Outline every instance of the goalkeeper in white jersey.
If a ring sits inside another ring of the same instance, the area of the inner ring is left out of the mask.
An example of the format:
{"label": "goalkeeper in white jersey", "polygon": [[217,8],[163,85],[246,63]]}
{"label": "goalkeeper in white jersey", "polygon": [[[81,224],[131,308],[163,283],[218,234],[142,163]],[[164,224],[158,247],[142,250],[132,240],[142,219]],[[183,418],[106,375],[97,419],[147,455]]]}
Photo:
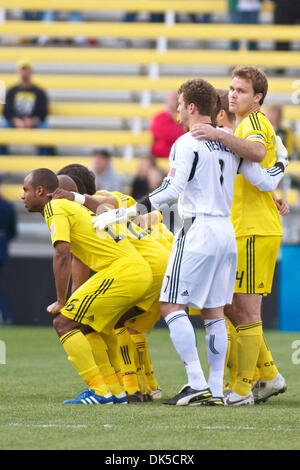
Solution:
{"label": "goalkeeper in white jersey", "polygon": [[[161,312],[169,328],[172,341],[186,368],[188,383],[173,398],[165,400],[164,404],[175,405],[223,405],[223,384],[224,366],[227,347],[227,335],[224,314],[224,306],[232,301],[236,274],[237,252],[234,229],[229,218],[233,195],[233,184],[238,170],[262,191],[273,191],[283,177],[285,162],[278,162],[275,167],[267,170],[254,163],[243,161],[228,149],[217,142],[198,141],[188,132],[177,140],[173,146],[169,158],[170,170],[162,185],[139,204],[123,211],[113,211],[97,216],[94,221],[95,227],[102,229],[111,223],[123,220],[146,210],[157,209],[163,204],[178,199],[178,209],[183,221],[183,227],[175,236],[172,250],[163,282],[160,296]],[[201,79],[194,79],[184,83],[178,90],[178,107],[179,121],[188,128],[197,123],[211,123],[211,118],[217,106],[217,94],[213,86]],[[194,331],[186,312],[186,306],[200,309],[205,326],[209,376],[206,381],[199,359]]]}

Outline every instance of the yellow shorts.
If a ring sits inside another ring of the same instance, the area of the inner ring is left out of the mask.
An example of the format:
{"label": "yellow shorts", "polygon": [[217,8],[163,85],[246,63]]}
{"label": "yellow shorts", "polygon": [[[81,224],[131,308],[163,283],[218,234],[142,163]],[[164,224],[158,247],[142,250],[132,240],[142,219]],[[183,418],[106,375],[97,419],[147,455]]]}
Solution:
{"label": "yellow shorts", "polygon": [[189,307],[188,312],[189,315],[192,316],[201,316],[201,310]]}
{"label": "yellow shorts", "polygon": [[61,312],[65,316],[77,322],[91,326],[95,331],[111,330],[122,315],[135,306],[148,290],[152,282],[152,273],[149,265],[143,260],[139,258],[134,260],[127,258],[114,261],[110,266],[95,274],[71,295]]}
{"label": "yellow shorts", "polygon": [[124,323],[127,328],[130,328],[140,333],[150,333],[156,324],[159,320],[161,315],[160,310],[160,303],[157,299],[151,307],[150,307],[148,311],[128,320]]}
{"label": "yellow shorts", "polygon": [[159,298],[162,284],[167,266],[170,253],[166,250],[158,243],[157,252],[153,256],[149,253],[139,252],[142,256],[148,263],[151,269],[152,273],[152,283],[149,289],[143,298],[138,302],[137,307],[146,312],[148,312],[151,307]]}
{"label": "yellow shorts", "polygon": [[254,236],[236,238],[238,251],[237,270],[235,288],[234,293],[257,294],[266,295],[270,293],[272,288],[273,278],[277,257],[281,241],[281,236]]}

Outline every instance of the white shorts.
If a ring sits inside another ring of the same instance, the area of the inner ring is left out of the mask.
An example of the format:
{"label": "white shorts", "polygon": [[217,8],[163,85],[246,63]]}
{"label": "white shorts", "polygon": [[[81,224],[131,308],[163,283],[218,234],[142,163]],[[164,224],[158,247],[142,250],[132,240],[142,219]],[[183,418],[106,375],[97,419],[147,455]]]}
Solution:
{"label": "white shorts", "polygon": [[234,291],[237,262],[237,250],[234,230],[230,219],[226,217],[203,216],[195,219],[187,230],[181,230],[176,234],[162,286],[160,297],[161,302],[181,304],[199,309],[220,307],[231,303]]}

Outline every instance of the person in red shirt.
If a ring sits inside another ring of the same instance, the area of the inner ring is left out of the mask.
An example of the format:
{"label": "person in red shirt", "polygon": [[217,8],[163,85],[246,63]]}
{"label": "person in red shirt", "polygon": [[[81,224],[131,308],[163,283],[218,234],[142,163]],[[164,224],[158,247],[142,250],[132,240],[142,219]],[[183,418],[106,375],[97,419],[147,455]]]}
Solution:
{"label": "person in red shirt", "polygon": [[183,126],[178,123],[176,119],[177,99],[177,92],[174,91],[167,94],[165,101],[166,109],[152,118],[150,126],[150,130],[153,136],[153,142],[151,150],[153,157],[162,157],[166,158],[168,157],[173,144],[185,131]]}

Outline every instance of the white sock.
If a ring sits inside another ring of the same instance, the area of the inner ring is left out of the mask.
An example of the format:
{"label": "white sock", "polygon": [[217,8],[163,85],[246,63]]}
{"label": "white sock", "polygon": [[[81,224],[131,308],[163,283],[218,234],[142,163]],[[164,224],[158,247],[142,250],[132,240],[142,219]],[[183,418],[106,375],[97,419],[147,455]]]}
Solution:
{"label": "white sock", "polygon": [[177,352],[185,365],[189,385],[196,390],[201,390],[209,387],[203,373],[198,354],[195,333],[192,325],[185,311],[181,310],[169,314],[164,318],[169,328],[171,339]]}
{"label": "white sock", "polygon": [[225,319],[221,318],[222,319],[204,320],[206,332],[206,342],[209,371],[209,376],[208,383],[212,393],[213,397],[223,397],[223,385],[225,361],[227,351],[228,341]]}

